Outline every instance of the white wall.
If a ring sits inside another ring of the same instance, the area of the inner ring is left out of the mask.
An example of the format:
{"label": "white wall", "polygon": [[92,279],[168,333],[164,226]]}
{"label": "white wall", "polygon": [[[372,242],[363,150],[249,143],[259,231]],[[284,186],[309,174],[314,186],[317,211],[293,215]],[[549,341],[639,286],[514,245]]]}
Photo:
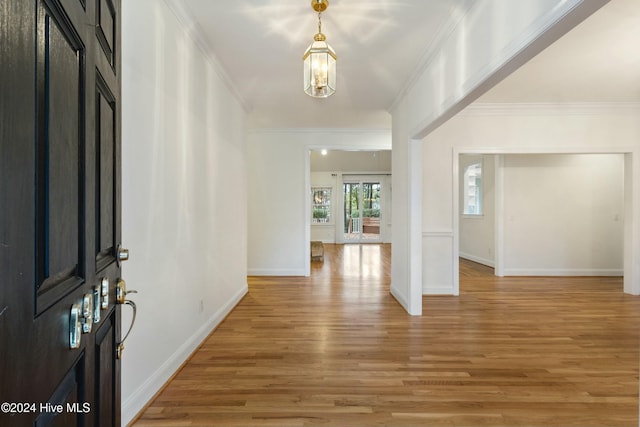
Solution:
{"label": "white wall", "polygon": [[[245,125],[245,113],[210,61],[204,55],[162,0],[123,1],[122,52],[122,130],[123,198],[122,227],[123,245],[131,250],[131,260],[123,265],[123,275],[130,288],[140,291],[131,297],[139,304],[136,325],[126,343],[122,364],[122,424],[128,423],[247,291],[246,276],[246,204],[247,197]],[[129,309],[124,309],[123,328],[127,328],[130,320]]]}
{"label": "white wall", "polygon": [[[635,231],[640,224],[640,211],[637,206],[640,199],[639,189],[633,178],[638,175],[640,164],[640,106],[632,105],[535,105],[476,106],[460,114],[433,132],[424,140],[423,173],[423,244],[425,251],[422,261],[424,266],[423,293],[457,293],[458,217],[458,155],[462,153],[504,153],[508,154],[527,153],[565,154],[588,153],[625,153],[625,198],[624,230],[625,242],[625,292],[640,293],[640,279],[630,252],[636,250],[638,237]],[[497,200],[496,224],[505,223],[506,201]],[[497,239],[508,241],[507,230],[496,230]],[[500,255],[496,248],[496,259],[506,259],[506,254]],[[501,191],[497,182],[496,198]],[[611,220],[613,212],[606,214]]]}
{"label": "white wall", "polygon": [[322,148],[376,150],[390,149],[391,141],[389,130],[350,129],[253,129],[248,132],[248,186],[249,190],[248,223],[249,234],[248,270],[250,275],[308,275],[310,270],[310,253],[309,249],[310,235],[310,169],[309,150]]}
{"label": "white wall", "polygon": [[614,276],[623,274],[624,169],[624,156],[620,154],[529,155],[505,155],[504,162],[504,275],[581,275]]}
{"label": "white wall", "polygon": [[368,173],[379,172],[391,173],[391,161],[392,155],[391,150],[382,150],[380,151],[328,151],[326,155],[322,155],[320,151],[312,151],[310,157],[310,167],[312,172],[364,172]]}
{"label": "white wall", "polygon": [[[495,155],[466,155],[462,154],[459,158],[459,182],[460,186],[459,193],[459,253],[461,257],[492,267],[494,266],[495,242]],[[482,161],[482,215],[463,215],[463,176],[466,167],[478,161]]]}
{"label": "white wall", "polygon": [[392,114],[393,119],[392,136],[393,153],[392,158],[392,216],[394,227],[391,247],[392,251],[391,293],[394,297],[405,309],[410,315],[422,315],[422,291],[421,287],[423,271],[421,271],[422,247],[421,231],[422,213],[420,202],[422,180],[420,178],[422,158],[421,151],[423,142],[416,140],[409,140],[409,102],[404,98],[394,106]]}

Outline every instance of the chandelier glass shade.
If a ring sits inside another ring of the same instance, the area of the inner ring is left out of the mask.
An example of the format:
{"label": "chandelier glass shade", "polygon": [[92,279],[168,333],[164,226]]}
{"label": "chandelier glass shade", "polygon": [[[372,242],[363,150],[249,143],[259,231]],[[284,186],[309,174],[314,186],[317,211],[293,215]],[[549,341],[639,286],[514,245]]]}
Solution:
{"label": "chandelier glass shade", "polygon": [[321,22],[321,12],[327,9],[328,4],[328,0],[315,0],[311,3],[314,10],[318,12],[318,32],[314,37],[313,43],[308,47],[303,56],[304,68],[303,66],[304,78],[304,91],[310,96],[318,98],[325,98],[333,94],[336,89],[336,71],[337,57],[335,52],[326,41],[326,36],[322,33]]}

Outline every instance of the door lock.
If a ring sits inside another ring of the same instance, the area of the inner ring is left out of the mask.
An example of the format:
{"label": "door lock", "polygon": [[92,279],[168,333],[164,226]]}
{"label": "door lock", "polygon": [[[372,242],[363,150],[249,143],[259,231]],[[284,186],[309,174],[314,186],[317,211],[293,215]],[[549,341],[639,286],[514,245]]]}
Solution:
{"label": "door lock", "polygon": [[119,245],[117,249],[116,258],[119,267],[123,261],[127,261],[129,258],[129,250]]}

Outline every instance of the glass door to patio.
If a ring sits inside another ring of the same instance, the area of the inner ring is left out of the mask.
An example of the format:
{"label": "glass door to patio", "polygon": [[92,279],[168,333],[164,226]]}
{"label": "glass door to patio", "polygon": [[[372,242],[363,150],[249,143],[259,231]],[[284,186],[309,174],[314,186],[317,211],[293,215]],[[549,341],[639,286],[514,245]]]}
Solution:
{"label": "glass door to patio", "polygon": [[380,230],[381,224],[381,184],[379,180],[375,179],[357,179],[345,177],[343,184],[344,207],[343,211],[344,229],[344,239],[345,243],[379,242],[381,238]]}

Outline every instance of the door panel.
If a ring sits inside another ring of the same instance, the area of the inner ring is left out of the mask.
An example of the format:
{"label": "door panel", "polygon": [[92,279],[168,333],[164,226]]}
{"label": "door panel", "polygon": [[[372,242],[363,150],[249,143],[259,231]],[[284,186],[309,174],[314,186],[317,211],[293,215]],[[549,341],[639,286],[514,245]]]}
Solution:
{"label": "door panel", "polygon": [[98,0],[96,12],[96,20],[97,26],[96,28],[98,41],[109,64],[113,67],[115,66],[115,57],[114,53],[116,45],[116,41],[115,37],[116,33],[116,14],[114,5],[111,0]]}
{"label": "door panel", "polygon": [[[37,412],[39,412],[35,422],[35,427],[46,427],[46,426],[59,427],[81,425],[84,414],[83,414],[85,398],[85,391],[82,382],[84,378],[84,364],[85,360],[82,356],[70,370],[61,382],[47,403],[50,405],[50,410],[39,408]],[[62,407],[63,411],[59,411],[60,407]],[[82,411],[78,410],[82,407]]]}
{"label": "door panel", "polygon": [[343,214],[344,222],[344,238],[345,242],[359,242],[361,238],[362,226],[360,218],[361,191],[359,182],[344,182],[343,186],[344,204],[343,202],[344,210]]}
{"label": "door panel", "polygon": [[82,229],[82,187],[84,180],[81,169],[84,138],[80,119],[84,114],[84,98],[80,96],[84,89],[84,51],[82,43],[64,12],[57,5],[47,1],[39,1],[37,15],[37,50],[38,54],[37,73],[37,128],[37,207],[38,219],[36,239],[37,244],[38,288],[37,313],[40,313],[83,282],[83,264],[80,236]]}
{"label": "door panel", "polygon": [[96,213],[96,270],[100,270],[105,266],[115,261],[115,212],[117,208],[115,197],[115,176],[116,134],[115,130],[116,122],[116,106],[115,97],[99,73],[96,79],[96,110],[95,114],[96,132],[96,204],[97,208]]}
{"label": "door panel", "polygon": [[378,242],[381,236],[380,219],[381,205],[380,207],[381,197],[381,186],[380,182],[365,182],[362,183],[362,233],[361,235],[362,241],[373,242]]}
{"label": "door panel", "polygon": [[[116,261],[116,249],[120,241],[120,80],[118,68],[119,52],[120,2],[108,0],[2,0],[0,6],[0,235],[0,401],[24,405],[20,411],[0,412],[0,426],[120,426],[120,361],[115,357],[120,335],[120,310],[116,303],[116,283],[120,276],[120,268]],[[78,348],[70,348],[71,307],[86,300],[99,305],[95,312],[87,307],[93,322],[85,318]],[[101,305],[103,279],[109,282],[104,290],[109,303]]]}
{"label": "door panel", "polygon": [[381,238],[382,184],[382,177],[372,176],[356,177],[345,175],[343,182],[343,220],[344,228],[343,241],[346,243],[371,243],[380,242]]}
{"label": "door panel", "polygon": [[117,361],[114,357],[117,345],[116,320],[116,315],[114,311],[110,317],[105,320],[96,334],[95,349],[96,362],[95,366],[96,392],[98,399],[95,403],[94,412],[94,416],[101,421],[101,425],[111,426],[116,424],[117,415],[115,411],[117,395],[117,388],[119,375],[116,367]]}

